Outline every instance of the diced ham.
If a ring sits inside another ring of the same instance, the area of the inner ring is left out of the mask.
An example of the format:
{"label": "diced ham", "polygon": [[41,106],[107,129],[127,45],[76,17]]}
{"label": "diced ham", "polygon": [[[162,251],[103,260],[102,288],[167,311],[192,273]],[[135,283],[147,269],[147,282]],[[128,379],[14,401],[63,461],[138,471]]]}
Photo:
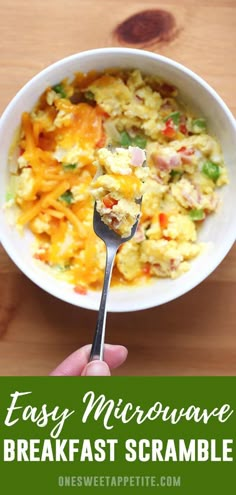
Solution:
{"label": "diced ham", "polygon": [[172,169],[178,167],[181,165],[181,160],[178,154],[171,156],[169,163],[170,163],[171,170]]}
{"label": "diced ham", "polygon": [[181,153],[181,160],[183,164],[191,164],[192,162],[192,157],[183,153],[182,155]]}
{"label": "diced ham", "polygon": [[179,167],[181,164],[181,157],[177,154],[167,158],[160,155],[157,155],[155,158],[155,164],[161,171],[165,171],[168,172],[175,168]]}
{"label": "diced ham", "polygon": [[182,163],[185,164],[191,164],[192,162],[192,156],[195,154],[194,149],[190,148],[187,148],[184,146],[177,150],[179,155],[180,155]]}
{"label": "diced ham", "polygon": [[145,240],[145,235],[143,226],[142,226],[139,224],[135,234],[134,236],[134,240],[138,243],[143,242],[141,241]]}
{"label": "diced ham", "polygon": [[131,165],[136,166],[142,166],[142,165],[146,158],[146,154],[145,153],[141,148],[137,147],[129,147],[129,149],[131,152]]}
{"label": "diced ham", "polygon": [[169,169],[169,163],[167,159],[162,157],[163,156],[156,156],[155,159],[155,165],[162,171],[168,171]]}

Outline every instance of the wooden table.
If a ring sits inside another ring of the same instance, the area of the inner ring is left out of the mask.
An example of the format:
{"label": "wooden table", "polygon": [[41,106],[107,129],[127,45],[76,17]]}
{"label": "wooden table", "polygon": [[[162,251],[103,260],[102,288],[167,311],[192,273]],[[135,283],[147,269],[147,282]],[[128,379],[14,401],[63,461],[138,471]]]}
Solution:
{"label": "wooden table", "polygon": [[[236,115],[235,81],[236,77],[235,49],[236,43],[236,0],[175,0],[149,1],[145,3],[141,0],[39,0],[8,0],[0,5],[1,58],[0,71],[1,90],[0,95],[0,113],[24,83],[47,65],[70,54],[89,48],[122,45],[146,48],[170,57],[184,64],[205,78],[220,94]],[[195,375],[236,374],[236,330],[235,326],[236,252],[235,246],[219,268],[203,283],[182,298],[158,308],[131,314],[110,314],[108,320],[108,341],[115,343],[128,345],[129,355],[127,362],[116,374],[129,375],[151,375],[168,374]],[[67,355],[80,346],[91,341],[96,317],[95,313],[73,307],[50,296],[31,283],[14,265],[1,248],[0,260],[0,375],[45,375]],[[158,15],[147,13],[117,28],[127,18],[144,10],[144,4],[147,9],[161,9]],[[142,29],[143,20],[149,28]],[[164,14],[163,10],[173,15]]]}

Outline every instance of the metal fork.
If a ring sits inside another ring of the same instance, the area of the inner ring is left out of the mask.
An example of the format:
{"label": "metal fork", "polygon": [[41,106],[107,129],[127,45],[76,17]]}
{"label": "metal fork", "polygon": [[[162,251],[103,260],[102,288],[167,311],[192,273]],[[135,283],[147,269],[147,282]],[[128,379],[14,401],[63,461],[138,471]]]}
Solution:
{"label": "metal fork", "polygon": [[[138,216],[136,221],[131,230],[131,234],[127,237],[123,238],[108,227],[102,220],[100,215],[97,211],[95,201],[93,221],[93,226],[95,233],[104,241],[106,248],[106,262],[103,286],[96,328],[93,342],[90,357],[90,361],[97,360],[103,360],[105,331],[107,308],[107,299],[113,267],[115,256],[120,245],[130,240],[135,234],[138,224],[140,215]],[[135,201],[141,206],[142,198]]]}

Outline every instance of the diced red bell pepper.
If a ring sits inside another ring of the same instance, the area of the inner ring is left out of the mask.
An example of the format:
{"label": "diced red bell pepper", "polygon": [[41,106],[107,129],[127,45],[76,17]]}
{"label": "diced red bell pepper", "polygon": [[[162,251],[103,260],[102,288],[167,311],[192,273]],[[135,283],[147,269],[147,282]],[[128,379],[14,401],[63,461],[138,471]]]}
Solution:
{"label": "diced red bell pepper", "polygon": [[194,150],[190,148],[187,149],[185,146],[182,146],[181,148],[176,151],[181,152],[182,152],[186,155],[189,156],[194,154]]}
{"label": "diced red bell pepper", "polygon": [[33,256],[33,258],[44,262],[47,260],[47,253],[45,252],[36,252]]}
{"label": "diced red bell pepper", "polygon": [[148,275],[150,275],[151,264],[147,262],[148,263],[145,263],[142,269],[143,274]]}
{"label": "diced red bell pepper", "polygon": [[78,285],[74,287],[74,292],[81,295],[86,295],[87,293],[87,289],[85,287]]}
{"label": "diced red bell pepper", "polygon": [[163,229],[167,228],[168,224],[168,215],[165,213],[160,213],[159,216],[160,225],[162,229]]}
{"label": "diced red bell pepper", "polygon": [[114,205],[115,206],[118,202],[119,201],[115,199],[110,196],[108,195],[103,198],[103,203],[105,206],[106,207],[112,209]]}
{"label": "diced red bell pepper", "polygon": [[182,134],[187,135],[188,133],[188,131],[186,126],[183,122],[181,125],[180,123],[179,129]]}
{"label": "diced red bell pepper", "polygon": [[165,126],[165,128],[161,131],[163,135],[169,138],[174,138],[176,134],[176,131],[173,120],[170,118],[166,121]]}

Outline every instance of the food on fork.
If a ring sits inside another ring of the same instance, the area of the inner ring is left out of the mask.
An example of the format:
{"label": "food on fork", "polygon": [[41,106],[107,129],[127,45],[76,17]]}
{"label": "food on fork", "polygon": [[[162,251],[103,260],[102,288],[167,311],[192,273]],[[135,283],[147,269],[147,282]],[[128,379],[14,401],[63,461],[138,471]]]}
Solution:
{"label": "food on fork", "polygon": [[98,150],[95,163],[98,169],[98,176],[92,183],[91,191],[96,201],[96,208],[100,215],[104,223],[122,237],[127,237],[131,234],[131,230],[137,219],[140,214],[140,204],[136,201],[141,199],[142,193],[142,183],[147,175],[147,170],[141,166],[145,163],[146,156],[144,150],[137,147],[131,147],[130,145],[128,149],[118,148],[111,150],[104,148]]}

